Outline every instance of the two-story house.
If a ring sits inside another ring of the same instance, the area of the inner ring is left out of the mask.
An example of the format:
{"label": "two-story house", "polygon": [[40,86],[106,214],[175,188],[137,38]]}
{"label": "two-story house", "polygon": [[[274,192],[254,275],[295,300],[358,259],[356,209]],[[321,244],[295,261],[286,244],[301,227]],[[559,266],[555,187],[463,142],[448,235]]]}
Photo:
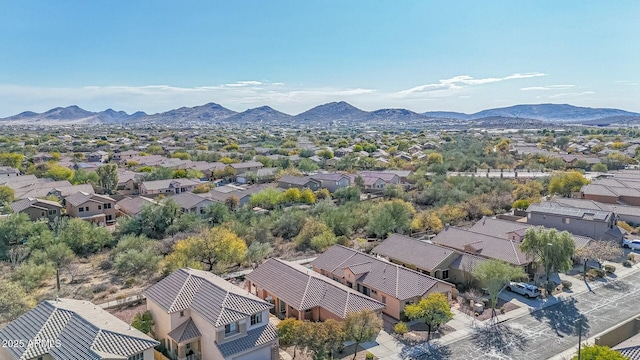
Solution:
{"label": "two-story house", "polygon": [[228,165],[236,171],[236,175],[240,175],[246,172],[254,171],[252,172],[254,172],[264,167],[265,166],[261,163],[256,161],[245,161],[247,162],[235,163]]}
{"label": "two-story house", "polygon": [[97,151],[89,153],[87,156],[87,161],[90,162],[107,162],[109,158],[109,154],[106,152],[101,150],[97,150]]}
{"label": "two-story house", "polygon": [[202,196],[198,194],[187,192],[186,192],[169,197],[172,200],[177,203],[183,213],[201,214],[205,213],[206,208],[215,202],[209,198]]}
{"label": "two-story house", "polygon": [[67,215],[77,218],[99,225],[110,225],[114,224],[116,220],[115,205],[115,200],[108,196],[82,192],[78,192],[69,196],[64,199]]}
{"label": "two-story house", "polygon": [[617,216],[612,212],[587,209],[562,207],[558,206],[544,206],[540,204],[531,204],[527,210],[527,224],[540,225],[549,228],[554,228],[561,231],[567,231],[573,234],[585,236],[598,240],[607,240],[622,241],[624,235],[617,225]]}
{"label": "two-story house", "polygon": [[425,274],[340,245],[334,245],[316,258],[311,264],[314,271],[333,279],[370,297],[386,305],[382,311],[387,315],[398,320],[402,318],[406,305],[415,303],[432,293],[444,293],[449,297],[454,285],[445,281]]}
{"label": "two-story house", "polygon": [[154,320],[154,335],[168,351],[172,360],[248,360],[257,359],[274,360],[279,359],[277,330],[269,321],[269,311],[273,305],[209,272],[185,268],[176,271],[145,291],[147,302],[147,308],[151,313]]}
{"label": "two-story house", "polygon": [[384,303],[375,300],[339,282],[335,281],[301,265],[275,258],[271,258],[260,265],[246,277],[248,290],[276,306],[272,310],[274,314],[280,318],[294,317],[300,320],[319,321],[324,321],[329,319],[342,320],[351,312],[359,312],[365,309],[372,310],[379,313],[385,307]]}
{"label": "two-story house", "polygon": [[62,205],[55,201],[36,198],[26,198],[17,201],[11,204],[12,209],[14,213],[24,213],[28,214],[31,221],[36,221],[44,218],[49,221],[53,221],[57,217],[61,215]]}
{"label": "two-story house", "polygon": [[154,349],[159,343],[103,309],[87,301],[71,299],[44,300],[38,306],[19,317],[0,330],[0,360],[21,360],[25,359],[36,360],[84,359],[99,360],[154,360]]}

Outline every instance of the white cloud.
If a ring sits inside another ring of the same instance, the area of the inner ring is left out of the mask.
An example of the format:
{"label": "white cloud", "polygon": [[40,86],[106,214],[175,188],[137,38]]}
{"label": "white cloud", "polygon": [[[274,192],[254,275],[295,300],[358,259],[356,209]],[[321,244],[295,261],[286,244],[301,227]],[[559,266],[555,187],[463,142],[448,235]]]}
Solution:
{"label": "white cloud", "polygon": [[498,78],[493,77],[489,78],[481,78],[477,79],[468,75],[462,75],[447,79],[441,80],[437,83],[427,84],[418,86],[397,92],[398,95],[403,96],[419,93],[430,93],[436,96],[447,96],[452,94],[459,90],[472,86],[493,83],[510,80],[531,78],[535,77],[546,76],[547,74],[536,72],[532,73],[518,73]]}
{"label": "white cloud", "polygon": [[520,90],[525,91],[543,91],[556,90],[567,89],[575,87],[575,85],[549,85],[547,86],[541,86],[525,87],[520,89]]}

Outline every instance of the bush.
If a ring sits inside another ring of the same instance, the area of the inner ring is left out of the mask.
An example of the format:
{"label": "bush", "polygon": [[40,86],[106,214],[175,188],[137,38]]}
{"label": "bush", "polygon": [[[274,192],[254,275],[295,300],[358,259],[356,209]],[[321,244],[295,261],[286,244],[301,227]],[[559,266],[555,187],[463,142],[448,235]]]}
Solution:
{"label": "bush", "polygon": [[459,290],[457,288],[453,288],[451,291],[451,295],[452,299],[457,299],[459,296]]}
{"label": "bush", "polygon": [[587,275],[590,279],[601,278],[605,276],[605,271],[601,269],[599,269],[594,268],[587,271]]}
{"label": "bush", "polygon": [[632,265],[632,263],[628,260],[626,260],[622,263],[624,267],[631,267]]}
{"label": "bush", "polygon": [[372,353],[368,352],[365,357],[366,360],[372,360],[374,359],[374,355]]}
{"label": "bush", "polygon": [[393,329],[396,334],[403,335],[409,332],[410,330],[408,326],[405,322],[400,322],[396,324]]}
{"label": "bush", "polygon": [[604,267],[604,271],[607,273],[615,273],[616,267],[612,265],[605,265]]}
{"label": "bush", "polygon": [[561,283],[563,287],[563,288],[568,290],[571,289],[572,285],[572,283],[570,281],[566,280],[562,280]]}
{"label": "bush", "polygon": [[113,265],[111,261],[109,259],[105,259],[101,261],[100,262],[98,265],[99,269],[106,271],[111,270]]}
{"label": "bush", "polygon": [[627,257],[627,259],[631,261],[635,261],[635,255],[633,253],[629,253]]}
{"label": "bush", "polygon": [[466,285],[462,283],[458,283],[457,285],[456,283],[456,289],[460,292],[465,292],[467,287],[466,286]]}
{"label": "bush", "polygon": [[95,293],[100,293],[107,290],[108,288],[107,284],[105,283],[99,283],[101,284],[97,284],[92,287],[92,293],[97,294]]}

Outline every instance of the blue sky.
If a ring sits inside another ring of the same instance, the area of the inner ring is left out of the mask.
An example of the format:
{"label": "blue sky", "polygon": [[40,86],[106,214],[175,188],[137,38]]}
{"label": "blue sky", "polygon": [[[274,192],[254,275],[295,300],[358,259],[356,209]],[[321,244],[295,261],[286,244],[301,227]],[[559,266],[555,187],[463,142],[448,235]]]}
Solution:
{"label": "blue sky", "polygon": [[52,107],[76,104],[93,112],[111,108],[130,112],[141,110],[151,113],[178,107],[215,102],[237,111],[265,104],[292,114],[329,101],[344,100],[366,110],[400,106],[416,111],[444,110],[468,112],[523,103],[568,103],[581,106],[620,108],[640,112],[640,1],[330,1],[12,1],[0,1],[0,117],[27,110],[44,111]]}

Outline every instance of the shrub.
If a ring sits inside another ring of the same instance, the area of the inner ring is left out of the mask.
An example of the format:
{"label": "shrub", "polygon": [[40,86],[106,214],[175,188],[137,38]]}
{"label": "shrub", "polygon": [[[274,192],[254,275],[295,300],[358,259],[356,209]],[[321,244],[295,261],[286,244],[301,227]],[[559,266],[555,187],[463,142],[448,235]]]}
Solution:
{"label": "shrub", "polygon": [[604,267],[604,271],[607,273],[615,273],[616,267],[612,265],[605,265]]}
{"label": "shrub", "polygon": [[365,357],[366,360],[372,360],[374,359],[374,355],[372,353],[368,352]]}
{"label": "shrub", "polygon": [[601,278],[605,276],[605,271],[601,269],[596,269],[594,268],[587,271],[587,276],[592,279],[599,278]]}
{"label": "shrub", "polygon": [[97,284],[92,287],[92,293],[97,294],[95,293],[100,293],[107,290],[108,288],[107,284],[103,283],[99,283],[101,284]]}
{"label": "shrub", "polygon": [[409,332],[410,330],[408,326],[405,322],[398,322],[394,327],[394,331],[396,334],[403,335]]}
{"label": "shrub", "polygon": [[459,292],[463,292],[466,291],[466,285],[462,283],[458,283],[457,285],[456,283],[456,288]]}
{"label": "shrub", "polygon": [[635,255],[633,253],[629,253],[627,257],[629,259],[627,260],[634,261],[635,261]]}
{"label": "shrub", "polygon": [[98,267],[102,270],[107,271],[111,269],[113,265],[111,261],[109,259],[105,259],[99,262]]}
{"label": "shrub", "polygon": [[566,280],[562,280],[561,283],[563,287],[563,288],[568,290],[571,289],[572,285],[572,283],[570,281]]}
{"label": "shrub", "polygon": [[453,288],[451,291],[452,300],[453,299],[457,299],[459,296],[459,290],[457,288]]}
{"label": "shrub", "polygon": [[631,267],[632,265],[632,263],[628,260],[626,260],[622,263],[624,267]]}

